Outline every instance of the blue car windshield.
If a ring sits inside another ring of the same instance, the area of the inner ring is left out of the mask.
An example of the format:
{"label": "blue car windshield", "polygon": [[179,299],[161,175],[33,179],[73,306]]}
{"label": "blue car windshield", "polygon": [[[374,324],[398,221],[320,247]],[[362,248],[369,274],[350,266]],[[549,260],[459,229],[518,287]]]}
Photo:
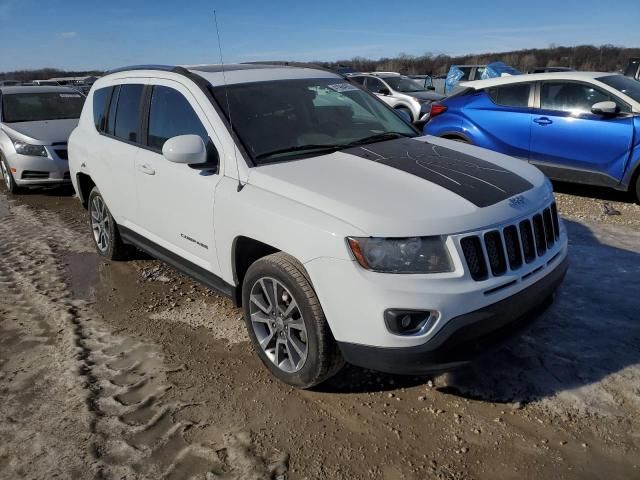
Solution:
{"label": "blue car windshield", "polygon": [[611,76],[599,77],[597,80],[617,90],[640,103],[640,82],[634,79],[620,75],[609,75]]}

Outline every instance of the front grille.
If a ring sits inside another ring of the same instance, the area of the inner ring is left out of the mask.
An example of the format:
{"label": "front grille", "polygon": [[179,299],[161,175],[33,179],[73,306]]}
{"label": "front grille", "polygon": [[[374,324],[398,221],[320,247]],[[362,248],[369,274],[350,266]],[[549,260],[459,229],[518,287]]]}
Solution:
{"label": "front grille", "polygon": [[55,151],[59,158],[64,160],[68,160],[68,153],[67,149],[55,149]]}
{"label": "front grille", "polygon": [[538,257],[543,256],[555,243],[560,236],[557,208],[555,202],[541,212],[534,214],[531,219],[526,219],[518,223],[484,233],[484,235],[472,235],[465,237],[460,240],[461,249],[472,278],[477,281],[485,280],[489,277],[489,273],[495,277],[503,276],[508,270],[517,270],[525,264],[530,264]]}
{"label": "front grille", "polygon": [[36,171],[30,171],[26,170],[22,172],[22,179],[44,179],[49,178],[49,174],[48,172]]}

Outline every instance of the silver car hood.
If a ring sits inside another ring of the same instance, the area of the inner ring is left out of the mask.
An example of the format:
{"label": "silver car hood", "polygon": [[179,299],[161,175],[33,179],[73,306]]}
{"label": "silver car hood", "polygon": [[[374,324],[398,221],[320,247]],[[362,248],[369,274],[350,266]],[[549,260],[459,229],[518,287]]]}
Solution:
{"label": "silver car hood", "polygon": [[54,120],[27,122],[4,123],[0,124],[3,131],[12,138],[33,144],[44,145],[50,145],[56,143],[66,143],[71,133],[78,124],[79,119],[62,119],[60,120]]}

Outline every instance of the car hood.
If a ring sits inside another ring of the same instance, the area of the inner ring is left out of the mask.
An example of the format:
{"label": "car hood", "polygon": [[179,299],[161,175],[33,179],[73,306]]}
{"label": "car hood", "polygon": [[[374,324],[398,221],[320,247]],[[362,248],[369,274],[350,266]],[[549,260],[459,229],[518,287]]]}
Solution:
{"label": "car hood", "polygon": [[427,100],[436,101],[443,100],[444,96],[433,91],[425,91],[423,92],[403,92],[403,94],[422,100]]}
{"label": "car hood", "polygon": [[78,123],[79,119],[64,119],[60,120],[53,120],[29,122],[3,123],[2,128],[7,134],[13,138],[34,144],[49,145],[56,143],[66,143],[71,133]]}
{"label": "car hood", "polygon": [[[434,137],[422,137],[411,139],[397,139],[344,150],[326,155],[256,167],[252,169],[248,181],[252,185],[286,197],[337,218],[372,236],[410,236],[451,234],[474,230],[501,223],[523,215],[527,209],[533,211],[551,200],[552,192],[541,171],[520,160],[473,146]],[[517,202],[508,200],[516,196],[520,197]]]}

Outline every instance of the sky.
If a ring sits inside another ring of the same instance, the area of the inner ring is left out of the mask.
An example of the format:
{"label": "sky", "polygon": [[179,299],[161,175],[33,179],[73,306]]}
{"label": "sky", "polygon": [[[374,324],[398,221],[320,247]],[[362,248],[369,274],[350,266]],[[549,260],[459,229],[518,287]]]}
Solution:
{"label": "sky", "polygon": [[336,1],[246,0],[216,1],[194,0],[173,1],[167,0],[0,0],[0,71],[52,67],[71,70],[106,69],[135,64],[187,64],[220,62],[213,12],[217,13],[223,56],[225,63],[252,61],[285,60],[300,61],[348,59],[357,56],[376,58],[400,54],[421,55],[427,53],[461,54],[505,51],[523,48],[546,47],[550,45],[609,44],[639,48],[640,0],[620,0],[605,2],[601,0],[475,1],[462,0],[431,2],[413,0],[393,1]]}

